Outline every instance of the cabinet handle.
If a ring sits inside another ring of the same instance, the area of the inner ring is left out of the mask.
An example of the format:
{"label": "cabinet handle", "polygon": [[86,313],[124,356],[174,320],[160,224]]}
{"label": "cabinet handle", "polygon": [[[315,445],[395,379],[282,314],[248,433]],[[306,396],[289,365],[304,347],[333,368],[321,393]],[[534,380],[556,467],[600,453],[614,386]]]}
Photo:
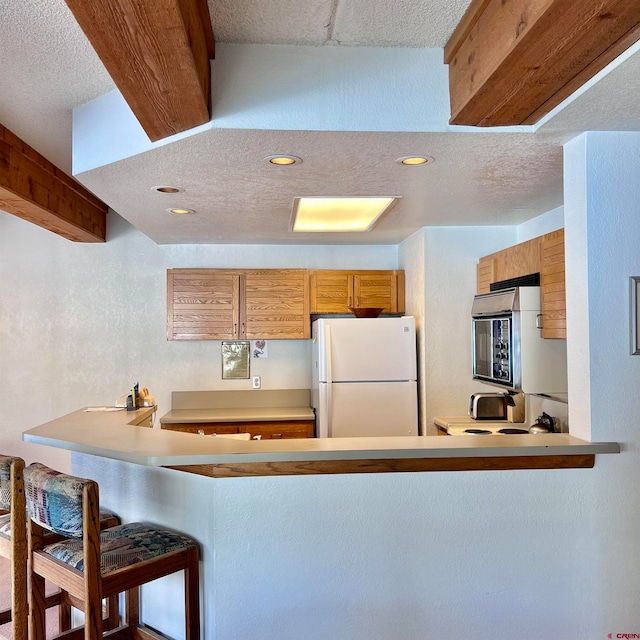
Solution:
{"label": "cabinet handle", "polygon": [[282,439],[282,433],[274,433],[271,435],[271,439]]}
{"label": "cabinet handle", "polygon": [[541,314],[537,314],[536,319],[536,328],[541,329],[543,329],[543,325],[542,321],[543,315],[541,312]]}

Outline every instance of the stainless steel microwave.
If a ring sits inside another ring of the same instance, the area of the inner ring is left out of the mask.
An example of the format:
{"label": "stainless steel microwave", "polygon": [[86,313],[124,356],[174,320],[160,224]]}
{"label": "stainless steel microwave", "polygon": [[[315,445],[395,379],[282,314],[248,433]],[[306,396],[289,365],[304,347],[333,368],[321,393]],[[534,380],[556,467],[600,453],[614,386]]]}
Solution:
{"label": "stainless steel microwave", "polygon": [[514,390],[521,390],[527,393],[560,393],[567,391],[566,368],[566,340],[546,340],[542,338],[538,322],[540,314],[540,288],[536,286],[526,287],[517,287],[475,296],[472,308],[472,378]]}

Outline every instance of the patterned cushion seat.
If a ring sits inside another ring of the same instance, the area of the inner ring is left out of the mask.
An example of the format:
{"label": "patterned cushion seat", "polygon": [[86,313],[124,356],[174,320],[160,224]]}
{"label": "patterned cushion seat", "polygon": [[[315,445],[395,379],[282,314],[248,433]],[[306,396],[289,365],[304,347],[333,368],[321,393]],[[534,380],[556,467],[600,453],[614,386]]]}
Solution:
{"label": "patterned cushion seat", "polygon": [[[11,536],[11,529],[10,514],[0,515],[0,534],[9,537]],[[99,513],[101,522],[106,520],[111,519],[117,520],[117,516],[113,512],[106,509],[101,508]]]}
{"label": "patterned cushion seat", "polygon": [[[104,574],[154,558],[168,553],[195,546],[194,540],[186,536],[146,523],[133,523],[118,526],[103,530],[100,536],[101,562],[101,573]],[[70,539],[46,546],[44,552],[69,565],[81,571],[83,570],[83,541]]]}
{"label": "patterned cushion seat", "polygon": [[8,514],[0,515],[0,533],[10,538],[11,528],[11,513]]}

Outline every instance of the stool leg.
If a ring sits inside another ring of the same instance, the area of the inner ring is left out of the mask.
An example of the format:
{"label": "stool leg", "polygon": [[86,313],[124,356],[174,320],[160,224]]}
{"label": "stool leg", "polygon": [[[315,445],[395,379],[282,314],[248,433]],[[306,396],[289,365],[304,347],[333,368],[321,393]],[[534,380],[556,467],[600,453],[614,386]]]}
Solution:
{"label": "stool leg", "polygon": [[44,578],[36,574],[33,570],[33,554],[43,548],[43,529],[30,519],[29,526],[29,564],[28,579],[29,601],[29,636],[30,640],[45,640],[46,634],[46,627],[45,582]]}
{"label": "stool leg", "polygon": [[187,549],[187,556],[188,562],[184,572],[185,604],[185,640],[199,640],[200,636],[199,590],[199,565],[198,550],[194,548]]}
{"label": "stool leg", "polygon": [[119,608],[119,602],[118,595],[107,598],[107,616],[106,620],[103,625],[103,630],[110,630],[114,629],[118,627],[120,623]]}
{"label": "stool leg", "polygon": [[58,612],[59,630],[61,632],[66,631],[71,629],[71,606],[67,604],[61,603],[58,608]]}
{"label": "stool leg", "polygon": [[139,625],[139,587],[136,587],[125,592],[125,609],[124,624],[130,629],[132,629]]}

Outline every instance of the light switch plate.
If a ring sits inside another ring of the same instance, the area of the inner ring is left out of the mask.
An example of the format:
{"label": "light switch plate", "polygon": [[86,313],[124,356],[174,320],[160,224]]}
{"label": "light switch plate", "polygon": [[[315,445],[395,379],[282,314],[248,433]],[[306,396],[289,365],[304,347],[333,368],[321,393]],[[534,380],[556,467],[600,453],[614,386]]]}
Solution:
{"label": "light switch plate", "polygon": [[253,376],[252,379],[252,388],[255,389],[260,389],[261,387],[261,380],[260,376]]}

